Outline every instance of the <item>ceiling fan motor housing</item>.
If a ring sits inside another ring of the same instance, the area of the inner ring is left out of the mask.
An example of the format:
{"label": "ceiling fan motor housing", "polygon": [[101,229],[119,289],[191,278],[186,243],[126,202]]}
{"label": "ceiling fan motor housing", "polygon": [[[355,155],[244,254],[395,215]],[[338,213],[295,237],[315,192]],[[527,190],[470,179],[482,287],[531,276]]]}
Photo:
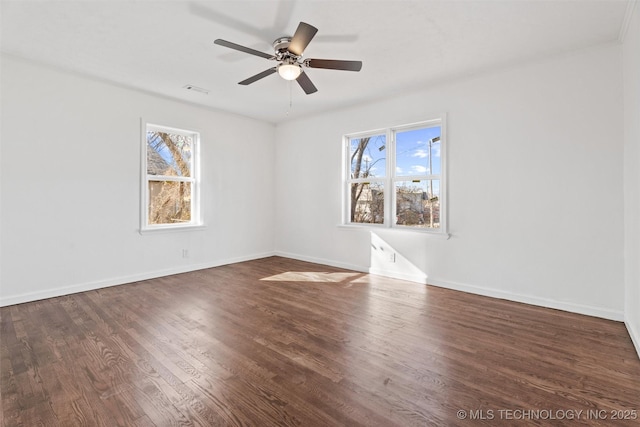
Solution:
{"label": "ceiling fan motor housing", "polygon": [[273,48],[274,48],[276,52],[283,52],[287,51],[291,41],[291,37],[280,37],[273,42]]}
{"label": "ceiling fan motor housing", "polygon": [[300,56],[294,54],[288,50],[292,39],[291,37],[282,37],[275,40],[272,44],[275,51],[275,56],[276,60],[281,61],[285,63],[293,64],[300,63]]}

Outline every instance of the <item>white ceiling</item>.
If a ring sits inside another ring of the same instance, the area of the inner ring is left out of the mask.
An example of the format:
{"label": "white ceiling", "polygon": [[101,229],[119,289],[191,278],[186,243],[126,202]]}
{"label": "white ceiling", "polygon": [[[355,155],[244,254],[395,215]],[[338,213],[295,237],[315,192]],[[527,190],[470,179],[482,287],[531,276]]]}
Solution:
{"label": "white ceiling", "polygon": [[[1,48],[4,52],[142,90],[276,123],[292,118],[408,92],[444,81],[615,40],[620,36],[628,0],[578,1],[507,0],[443,1],[289,1],[285,0],[233,1],[1,1]],[[279,37],[292,34],[301,20],[320,29],[306,50],[305,57],[364,61],[361,73],[308,68],[308,74],[319,91],[306,96],[295,82],[286,82],[275,74],[248,86],[239,86],[237,82],[273,66],[272,61],[213,45],[217,37],[272,54],[271,42]],[[208,95],[182,89],[187,83],[211,90]]]}

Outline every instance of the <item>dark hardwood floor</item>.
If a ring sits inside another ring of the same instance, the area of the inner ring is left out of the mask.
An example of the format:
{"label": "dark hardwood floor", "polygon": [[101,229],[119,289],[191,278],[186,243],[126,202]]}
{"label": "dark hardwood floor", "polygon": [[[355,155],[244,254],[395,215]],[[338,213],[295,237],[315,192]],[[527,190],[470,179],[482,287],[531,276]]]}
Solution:
{"label": "dark hardwood floor", "polygon": [[622,323],[610,321],[275,257],[1,308],[1,393],[3,426],[188,426],[192,425],[315,426],[625,425],[640,425],[640,362]]}

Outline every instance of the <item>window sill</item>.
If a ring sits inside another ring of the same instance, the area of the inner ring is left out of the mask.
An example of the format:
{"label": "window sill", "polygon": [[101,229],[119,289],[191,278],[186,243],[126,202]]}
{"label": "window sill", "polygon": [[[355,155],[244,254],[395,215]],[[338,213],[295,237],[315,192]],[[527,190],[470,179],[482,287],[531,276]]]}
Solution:
{"label": "window sill", "polygon": [[362,230],[370,232],[377,231],[384,231],[417,234],[430,238],[437,239],[448,240],[452,237],[450,233],[439,231],[430,231],[425,229],[402,227],[390,227],[382,225],[362,224],[338,224],[337,228],[352,230]]}
{"label": "window sill", "polygon": [[142,235],[150,234],[165,233],[203,230],[207,228],[205,225],[183,225],[179,226],[161,226],[149,228],[143,228],[139,229],[139,233]]}

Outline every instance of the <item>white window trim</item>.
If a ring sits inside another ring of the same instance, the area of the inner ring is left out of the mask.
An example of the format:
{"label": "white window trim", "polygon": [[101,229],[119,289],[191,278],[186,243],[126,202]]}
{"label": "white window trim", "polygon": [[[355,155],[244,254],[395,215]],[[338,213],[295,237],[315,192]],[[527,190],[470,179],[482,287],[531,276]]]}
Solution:
{"label": "white window trim", "polygon": [[[424,234],[448,239],[450,235],[448,231],[448,188],[447,161],[448,141],[446,133],[446,113],[436,115],[433,119],[409,124],[348,134],[343,137],[343,154],[342,199],[343,203],[342,212],[342,223],[338,226],[351,229],[382,229]],[[395,137],[395,132],[434,126],[441,126],[441,149],[440,154],[441,174],[432,175],[396,176],[395,161],[396,150]],[[394,224],[393,219],[396,215],[395,186],[396,181],[409,181],[415,179],[423,180],[440,179],[440,229],[421,228]],[[382,178],[365,178],[351,179],[350,144],[351,139],[377,135],[385,134],[387,143],[386,176]],[[384,224],[360,223],[350,223],[350,193],[349,188],[350,184],[359,182],[382,182],[385,187],[385,196]]]}
{"label": "white window trim", "polygon": [[[187,129],[155,124],[141,118],[141,157],[140,178],[141,183],[140,202],[140,234],[194,230],[198,230],[206,228],[202,219],[203,217],[201,209],[200,190],[201,185],[200,172],[200,131],[193,129]],[[193,137],[193,156],[191,177],[184,177],[149,175],[147,173],[147,144],[146,135],[148,130],[155,130],[183,134],[187,134]],[[148,181],[165,181],[188,182],[192,183],[192,190],[191,221],[188,223],[166,224],[148,224],[148,218],[149,200]]]}

